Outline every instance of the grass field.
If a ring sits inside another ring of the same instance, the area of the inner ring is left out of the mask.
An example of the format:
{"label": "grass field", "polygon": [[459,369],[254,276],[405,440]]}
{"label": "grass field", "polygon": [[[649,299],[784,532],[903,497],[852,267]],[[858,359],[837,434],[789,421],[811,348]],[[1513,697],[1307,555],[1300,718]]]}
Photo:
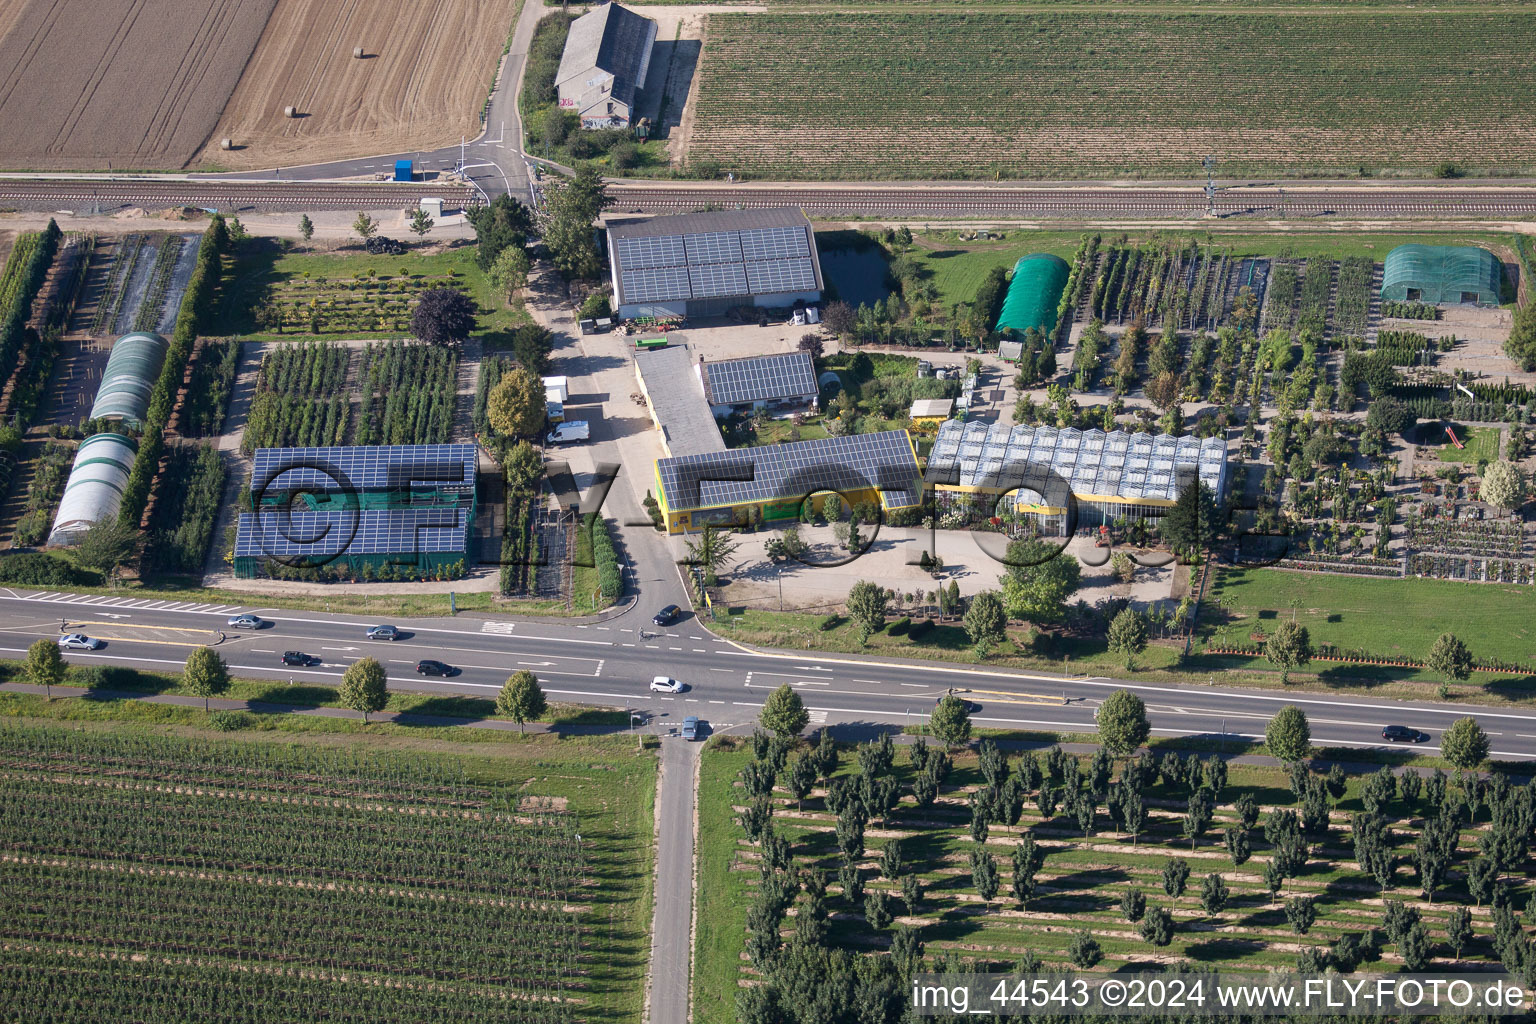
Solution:
{"label": "grass field", "polygon": [[1438,460],[1446,462],[1475,463],[1482,461],[1492,462],[1500,458],[1499,442],[1502,431],[1498,428],[1457,426],[1456,432],[1463,445],[1460,449],[1449,443],[1442,446],[1437,453]]}
{"label": "grass field", "polygon": [[[1451,631],[1467,643],[1474,655],[1536,666],[1532,639],[1536,634],[1536,588],[1421,579],[1386,580],[1264,569],[1222,569],[1217,575],[1200,612],[1206,638],[1246,644],[1253,626],[1262,626],[1267,634],[1294,609],[1296,621],[1306,626],[1314,645],[1328,642],[1343,648],[1358,648],[1385,655],[1422,659],[1439,633]],[[1315,662],[1312,671],[1323,670]]]}
{"label": "grass field", "polygon": [[[1262,880],[1270,852],[1262,828],[1269,808],[1295,806],[1286,775],[1281,769],[1234,766],[1217,802],[1214,822],[1192,846],[1181,830],[1189,792],[1183,783],[1156,781],[1143,790],[1151,824],[1136,842],[1117,833],[1101,806],[1089,836],[1060,809],[1048,822],[1029,799],[1016,828],[992,824],[985,844],[1004,878],[997,899],[981,901],[970,875],[969,794],[986,783],[973,753],[960,753],[934,807],[920,812],[912,798],[909,756],[898,747],[895,770],[903,795],[890,823],[870,822],[859,864],[866,889],[889,892],[896,924],[918,929],[929,956],[947,952],[976,960],[976,969],[1009,969],[1026,949],[1048,963],[1068,967],[1067,948],[1074,930],[1087,928],[1105,953],[1098,969],[1112,971],[1163,958],[1253,970],[1294,964],[1299,946],[1325,946],[1345,932],[1358,934],[1382,922],[1379,889],[1355,864],[1347,815],[1361,809],[1361,779],[1353,778],[1332,809],[1328,836],[1314,838],[1308,862],[1297,878],[1286,881],[1282,896],[1313,895],[1318,921],[1305,936],[1295,934]],[[752,752],[712,744],[704,753],[700,787],[699,899],[695,959],[695,1011],[700,1022],[733,1022],[736,991],[753,970],[742,958],[746,916],[758,884],[759,850],[748,843],[735,815],[748,800],[736,778]],[[799,809],[785,790],[774,792],[774,829],[791,842],[797,868],[820,868],[829,875],[830,944],[864,953],[885,948],[891,933],[870,929],[861,903],[849,904],[836,880],[840,856],[820,788]],[[1422,916],[1437,963],[1428,969],[1444,969],[1453,954],[1444,941],[1446,915],[1454,905],[1471,905],[1460,875],[1476,854],[1476,836],[1487,821],[1484,813],[1478,824],[1462,828],[1457,866],[1432,905],[1420,899],[1412,867],[1400,866],[1386,895],[1412,904]],[[1149,907],[1168,907],[1176,920],[1172,944],[1160,950],[1143,940],[1119,912],[1120,895],[1132,885],[1143,890]],[[1010,897],[1011,850],[1027,828],[1046,849],[1037,895],[1022,908]],[[1250,792],[1263,810],[1250,835],[1254,856],[1238,867],[1223,848],[1221,830],[1237,821],[1232,801]],[[904,905],[898,887],[878,870],[881,851],[892,839],[900,842],[906,869],[924,880],[926,893],[913,914]],[[1397,797],[1384,805],[1400,856],[1411,853],[1417,823],[1429,807]],[[1472,907],[1474,938],[1463,954],[1468,961],[1491,958],[1489,910]],[[1176,899],[1164,893],[1160,872],[1171,857],[1182,857],[1192,869],[1187,890]],[[1218,872],[1231,891],[1224,909],[1208,913],[1200,903],[1201,880]],[[1402,965],[1390,943],[1374,968],[1392,970]],[[858,774],[857,759],[845,748],[839,774],[847,779]]]}
{"label": "grass field", "polygon": [[[246,340],[284,341],[310,336],[310,314],[318,312],[323,338],[396,338],[409,336],[409,320],[416,292],[437,287],[456,287],[474,299],[480,310],[476,335],[492,346],[499,345],[502,334],[530,320],[520,306],[510,308],[475,263],[476,250],[469,246],[428,253],[411,252],[397,256],[367,254],[360,249],[301,251],[273,239],[251,239],[234,258],[226,257],[220,304],[208,334],[240,335]],[[254,315],[264,300],[281,309],[287,321],[282,333],[257,323]]]}
{"label": "grass field", "polygon": [[[639,1021],[648,930],[655,760],[620,741],[474,746],[385,734],[293,737],[285,744],[123,721],[61,727],[45,721],[12,719],[0,725],[0,760],[7,807],[28,811],[8,815],[7,848],[29,852],[0,864],[0,904],[8,953],[0,1014],[85,1020],[69,1008],[89,1004],[94,1019],[211,1018],[225,1001],[275,1023],[355,1015],[377,1021],[488,1018],[536,1021]],[[40,759],[54,763],[46,782],[33,770]]]}
{"label": "grass field", "polygon": [[1536,20],[1465,9],[1446,12],[1360,7],[1311,11],[1167,13],[1133,9],[954,13],[729,14],[711,16],[698,74],[697,111],[688,150],[690,161],[716,161],[722,169],[768,178],[1082,178],[1116,176],[1193,176],[1203,154],[1216,154],[1221,175],[1425,174],[1447,160],[1472,173],[1526,174],[1532,166],[1536,73],[1525,57],[1536,45]]}

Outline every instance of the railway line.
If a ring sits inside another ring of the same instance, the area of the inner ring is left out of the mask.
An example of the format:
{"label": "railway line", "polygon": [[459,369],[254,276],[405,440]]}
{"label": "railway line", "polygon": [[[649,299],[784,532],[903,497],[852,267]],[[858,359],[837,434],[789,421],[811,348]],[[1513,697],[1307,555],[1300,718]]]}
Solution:
{"label": "railway line", "polygon": [[[1199,187],[1102,187],[979,185],[930,186],[912,185],[871,186],[774,185],[622,181],[609,185],[615,211],[660,213],[712,208],[802,207],[811,216],[849,216],[1025,218],[1117,216],[1195,218],[1207,212],[1207,197]],[[184,206],[226,210],[406,209],[425,196],[440,196],[452,207],[481,201],[475,187],[458,183],[404,183],[369,181],[269,181],[70,176],[0,178],[0,207],[108,212],[133,205],[152,209]],[[1311,185],[1293,187],[1265,186],[1226,186],[1217,190],[1213,210],[1218,217],[1365,217],[1518,218],[1536,215],[1536,186],[1378,187]]]}

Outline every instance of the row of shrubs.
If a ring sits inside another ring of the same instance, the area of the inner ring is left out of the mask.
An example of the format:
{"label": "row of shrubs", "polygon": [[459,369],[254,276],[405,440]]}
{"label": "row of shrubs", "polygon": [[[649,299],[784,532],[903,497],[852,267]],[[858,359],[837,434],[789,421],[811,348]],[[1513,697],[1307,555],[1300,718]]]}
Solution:
{"label": "row of shrubs", "polygon": [[225,466],[218,450],[210,445],[182,446],[172,449],[162,479],[160,495],[151,518],[149,540],[145,553],[146,568],[153,571],[176,573],[198,573],[202,570],[221,500],[225,478]]}
{"label": "row of shrubs", "polygon": [[[912,640],[920,639],[935,628],[936,624],[933,619],[925,618],[915,622],[907,615],[887,625],[885,632],[892,636],[905,636]],[[831,631],[847,621],[843,616],[837,613],[833,613],[824,617],[817,626],[820,631]]]}
{"label": "row of shrubs", "polygon": [[608,520],[594,514],[589,519],[593,556],[604,601],[610,604],[618,600],[622,592],[622,578]]}
{"label": "row of shrubs", "polygon": [[16,552],[0,555],[0,584],[53,588],[99,585],[102,581],[101,574],[77,566],[62,557],[42,552]]}
{"label": "row of shrubs", "polygon": [[16,369],[33,303],[46,278],[48,269],[56,254],[62,232],[51,218],[43,232],[29,232],[21,234],[14,243],[10,260],[0,275],[0,381],[7,381]]}

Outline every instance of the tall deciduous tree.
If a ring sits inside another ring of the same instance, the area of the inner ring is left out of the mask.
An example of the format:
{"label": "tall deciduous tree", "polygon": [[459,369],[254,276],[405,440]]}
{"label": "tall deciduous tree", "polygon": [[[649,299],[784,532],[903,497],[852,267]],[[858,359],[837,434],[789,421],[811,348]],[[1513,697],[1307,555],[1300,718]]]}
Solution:
{"label": "tall deciduous tree", "polygon": [[462,343],[475,327],[476,304],[466,294],[455,288],[436,288],[421,292],[411,320],[412,335],[432,345],[453,345]]}
{"label": "tall deciduous tree", "polygon": [[312,239],[314,232],[314,227],[313,223],[307,214],[302,214],[298,224],[298,228],[302,238],[307,242]]}
{"label": "tall deciduous tree", "polygon": [[782,737],[798,736],[808,723],[809,715],[799,694],[787,683],[772,692],[765,702],[760,715],[760,720],[765,728]]}
{"label": "tall deciduous tree", "polygon": [[487,274],[491,282],[502,295],[509,301],[517,291],[526,285],[531,267],[531,262],[526,250],[521,246],[508,245],[499,253]]}
{"label": "tall deciduous tree", "polygon": [[67,665],[62,656],[57,642],[45,636],[35,641],[29,646],[26,664],[26,674],[32,685],[44,685],[47,698],[51,701],[51,686],[61,683],[67,670]]}
{"label": "tall deciduous tree", "polygon": [[477,237],[477,263],[481,270],[490,271],[502,251],[508,247],[523,248],[533,227],[533,216],[528,207],[510,195],[504,193],[496,196],[489,205],[468,211],[467,218],[475,229]]}
{"label": "tall deciduous tree", "polygon": [[547,412],[542,380],[530,370],[519,367],[506,372],[487,396],[486,412],[490,425],[497,433],[513,437],[534,435],[543,427]]}
{"label": "tall deciduous tree", "polygon": [[877,583],[870,581],[858,581],[851,587],[846,603],[847,608],[856,626],[862,645],[866,644],[870,635],[884,628],[888,599],[886,590]]}
{"label": "tall deciduous tree", "polygon": [[960,698],[950,695],[938,700],[930,720],[930,729],[936,738],[949,747],[965,742],[971,734],[971,725],[969,713],[965,702]]}
{"label": "tall deciduous tree", "polygon": [[366,724],[369,714],[383,709],[387,703],[387,681],[385,671],[380,663],[372,657],[365,657],[351,664],[345,672],[338,693],[338,698],[344,707],[361,713]]}
{"label": "tall deciduous tree", "polygon": [[191,694],[204,699],[206,712],[209,699],[226,691],[231,683],[227,666],[219,654],[211,647],[203,646],[194,650],[188,658],[184,668],[182,685]]}
{"label": "tall deciduous tree", "polygon": [[1106,750],[1116,756],[1128,756],[1145,743],[1150,734],[1150,727],[1144,703],[1140,697],[1128,690],[1117,690],[1108,697],[1099,708],[1096,719],[1100,740]]}
{"label": "tall deciduous tree", "polygon": [[1131,608],[1125,608],[1114,617],[1108,629],[1108,644],[1110,651],[1124,656],[1126,669],[1131,671],[1136,657],[1147,648],[1148,632],[1145,617],[1139,612]]}
{"label": "tall deciduous tree", "polygon": [[1011,542],[1006,551],[1007,571],[1002,581],[1003,600],[1010,617],[1037,622],[1052,622],[1060,619],[1065,613],[1067,599],[1078,589],[1081,581],[1081,568],[1076,558],[1057,547],[1032,537]]}
{"label": "tall deciduous tree", "polygon": [[1006,627],[1007,619],[1002,602],[994,591],[982,591],[973,597],[964,617],[964,626],[974,649],[979,656],[984,658],[994,644],[1001,643],[1007,639]]}
{"label": "tall deciduous tree", "polygon": [[1282,684],[1288,682],[1289,672],[1310,662],[1313,651],[1307,628],[1291,620],[1280,624],[1275,633],[1265,641],[1265,658],[1282,670]]}
{"label": "tall deciduous tree", "polygon": [[128,561],[135,549],[135,532],[115,518],[103,518],[91,525],[83,534],[75,550],[76,560],[82,565],[109,575]]}
{"label": "tall deciduous tree", "polygon": [[1454,721],[1441,736],[1441,753],[1452,766],[1463,771],[1475,770],[1487,759],[1490,747],[1489,739],[1473,717],[1465,717]]}
{"label": "tall deciduous tree", "polygon": [[1270,754],[1286,764],[1295,764],[1304,760],[1310,755],[1310,727],[1304,712],[1294,705],[1286,705],[1272,718],[1266,728],[1266,744]]}
{"label": "tall deciduous tree", "polygon": [[1430,649],[1426,661],[1427,667],[1449,680],[1464,681],[1470,677],[1473,665],[1472,655],[1464,643],[1454,635],[1448,632],[1440,635]]}
{"label": "tall deciduous tree", "polygon": [[545,204],[539,215],[543,238],[553,265],[568,279],[596,278],[601,269],[601,259],[596,246],[593,224],[600,212],[611,203],[599,170],[589,166],[578,171],[574,178],[553,180],[545,188]]}
{"label": "tall deciduous tree", "polygon": [[496,706],[498,713],[515,721],[523,733],[526,721],[536,720],[547,711],[547,700],[534,673],[526,670],[519,670],[511,675],[497,695]]}
{"label": "tall deciduous tree", "polygon": [[378,226],[377,220],[360,210],[352,226],[353,232],[365,241],[370,238],[377,232]]}

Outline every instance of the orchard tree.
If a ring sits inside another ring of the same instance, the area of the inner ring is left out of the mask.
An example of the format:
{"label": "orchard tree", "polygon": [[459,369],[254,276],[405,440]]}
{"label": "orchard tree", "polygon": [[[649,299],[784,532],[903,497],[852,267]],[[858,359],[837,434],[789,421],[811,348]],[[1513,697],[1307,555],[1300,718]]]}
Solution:
{"label": "orchard tree", "polygon": [[526,721],[536,720],[547,711],[547,701],[534,673],[527,670],[519,670],[511,675],[497,694],[496,707],[498,713],[515,721],[523,733]]}
{"label": "orchard tree", "polygon": [[1150,734],[1150,726],[1143,700],[1131,691],[1122,689],[1114,692],[1101,705],[1096,716],[1096,720],[1101,742],[1106,750],[1116,756],[1128,756],[1146,742]]}
{"label": "orchard tree", "polygon": [[1473,717],[1464,717],[1453,722],[1443,733],[1441,739],[1441,754],[1455,768],[1462,771],[1472,771],[1481,766],[1488,757],[1490,746],[1489,739]]}
{"label": "orchard tree", "polygon": [[947,746],[952,747],[965,742],[969,739],[971,732],[971,725],[968,708],[965,701],[952,695],[948,695],[938,701],[930,718],[930,728],[935,737]]}
{"label": "orchard tree", "polygon": [[1171,943],[1174,933],[1174,922],[1171,914],[1166,908],[1156,907],[1148,910],[1140,925],[1139,933],[1144,940],[1156,947],[1166,947]]}
{"label": "orchard tree", "polygon": [[972,598],[963,620],[966,632],[978,657],[985,658],[993,645],[1007,641],[1006,629],[1007,619],[1002,602],[994,591],[982,591]]}
{"label": "orchard tree", "polygon": [[357,217],[352,226],[353,232],[366,242],[370,238],[378,231],[378,220],[359,210]]}
{"label": "orchard tree", "polygon": [[1285,764],[1296,764],[1309,757],[1311,740],[1310,727],[1304,712],[1298,706],[1286,705],[1271,719],[1266,728],[1266,745],[1270,754]]}
{"label": "orchard tree", "polygon": [[1316,920],[1316,911],[1313,897],[1305,896],[1297,896],[1288,899],[1284,905],[1284,911],[1287,921],[1293,932],[1299,935],[1306,935]]}
{"label": "orchard tree", "polygon": [[312,239],[314,232],[314,225],[307,214],[302,214],[298,224],[298,228],[302,238],[307,242]]}
{"label": "orchard tree", "polygon": [[51,687],[62,682],[68,667],[61,654],[57,641],[44,637],[35,641],[29,646],[26,664],[26,675],[32,684],[44,686],[47,697],[51,701]]}
{"label": "orchard tree", "polygon": [[1100,945],[1087,929],[1075,931],[1068,951],[1069,960],[1080,969],[1087,970],[1097,965],[1104,958]]}
{"label": "orchard tree", "polygon": [[1148,634],[1146,619],[1141,613],[1131,608],[1125,608],[1115,616],[1108,627],[1108,646],[1110,651],[1124,656],[1126,670],[1132,670],[1135,658],[1147,648]]}
{"label": "orchard tree", "polygon": [[787,683],[772,692],[765,702],[760,715],[760,720],[764,727],[781,737],[797,737],[809,722],[809,715],[798,692]]}
{"label": "orchard tree", "polygon": [[522,246],[508,245],[499,253],[487,274],[492,284],[509,302],[517,291],[527,284],[531,266],[531,262],[527,252]]}
{"label": "orchard tree", "polygon": [[1470,677],[1473,665],[1471,653],[1463,642],[1453,634],[1448,632],[1440,635],[1431,647],[1426,660],[1427,667],[1449,680],[1464,681]]}
{"label": "orchard tree", "polygon": [[226,691],[231,683],[227,666],[218,653],[211,647],[203,646],[194,650],[185,663],[182,686],[191,694],[203,698],[206,712],[209,706],[209,699]]}
{"label": "orchard tree", "polygon": [[386,706],[388,697],[385,671],[380,663],[372,657],[366,657],[352,663],[346,670],[338,691],[338,699],[343,706],[361,713],[366,724],[370,713],[380,711]]}
{"label": "orchard tree", "polygon": [[1201,904],[1206,913],[1213,915],[1220,913],[1227,903],[1229,896],[1229,888],[1219,873],[1210,873],[1203,880],[1201,890]]}
{"label": "orchard tree", "polygon": [[1292,620],[1280,624],[1276,631],[1264,644],[1265,658],[1282,670],[1282,684],[1287,683],[1289,674],[1293,669],[1304,666],[1311,660],[1313,652],[1308,629]]}

